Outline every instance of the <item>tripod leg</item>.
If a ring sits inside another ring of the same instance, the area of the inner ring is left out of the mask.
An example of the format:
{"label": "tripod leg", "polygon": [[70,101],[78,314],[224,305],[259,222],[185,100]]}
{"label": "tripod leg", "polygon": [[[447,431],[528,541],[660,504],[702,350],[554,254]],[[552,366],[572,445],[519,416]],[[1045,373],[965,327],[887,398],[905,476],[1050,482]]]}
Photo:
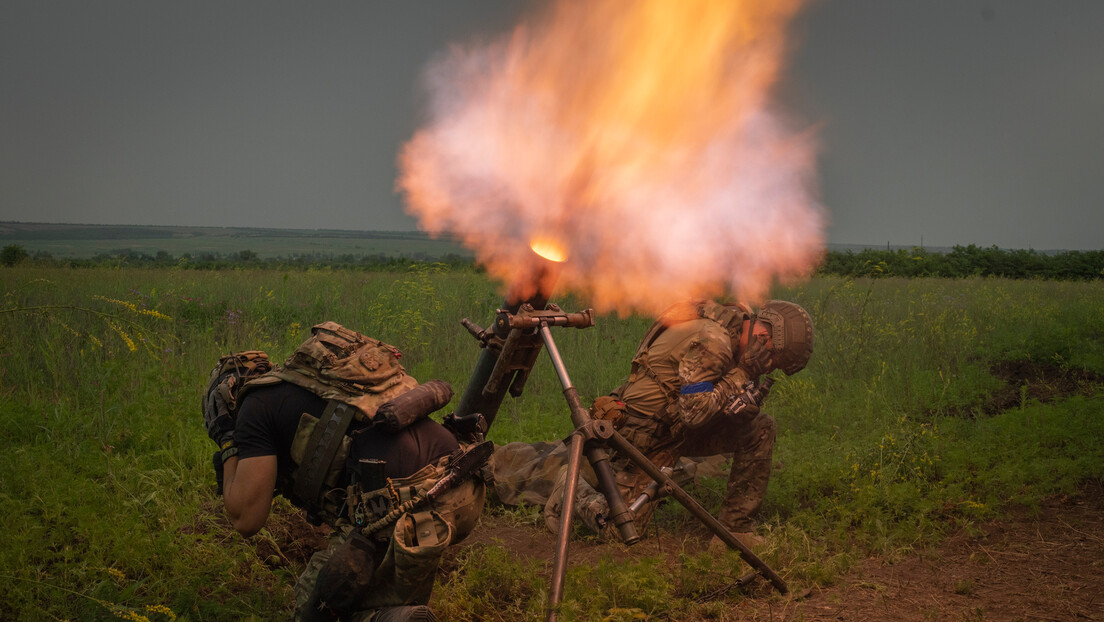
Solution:
{"label": "tripod leg", "polygon": [[[624,543],[631,545],[640,540],[636,531],[632,513],[628,511],[627,504],[620,494],[605,449],[598,446],[593,446],[585,451],[598,479],[598,488],[606,498],[610,509],[610,519],[617,528]],[[562,385],[565,398],[570,410],[570,415],[576,430],[587,430],[590,435],[596,430],[587,409],[583,407],[576,388],[573,386],[556,344],[547,325],[541,324],[539,331]],[[597,422],[602,430],[613,433],[607,422]],[[584,440],[591,440],[594,436],[587,436]],[[566,489],[574,491],[574,487]]]}
{"label": "tripod leg", "polygon": [[680,487],[666,474],[633,445],[618,433],[614,432],[607,441],[610,446],[639,467],[663,486],[665,490],[731,548],[737,551],[743,559],[765,578],[782,594],[786,594],[789,590],[784,580],[742,543],[702,506]]}
{"label": "tripod leg", "polygon": [[566,480],[563,492],[561,523],[558,535],[557,545],[548,599],[546,619],[550,622],[555,620],[555,609],[562,597],[567,565],[567,550],[572,524],[577,486],[585,439],[580,433],[572,433],[567,464]]}

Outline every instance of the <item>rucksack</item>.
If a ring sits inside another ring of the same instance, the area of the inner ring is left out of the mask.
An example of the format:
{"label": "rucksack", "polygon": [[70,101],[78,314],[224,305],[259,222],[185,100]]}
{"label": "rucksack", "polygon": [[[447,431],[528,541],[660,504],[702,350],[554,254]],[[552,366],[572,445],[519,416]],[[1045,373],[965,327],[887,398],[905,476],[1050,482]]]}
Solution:
{"label": "rucksack", "polygon": [[331,321],[311,327],[312,336],[295,350],[282,365],[248,383],[250,388],[270,385],[285,381],[298,385],[327,400],[336,400],[353,407],[355,420],[362,422],[370,421],[383,403],[418,386],[417,381],[406,373],[399,360],[403,354],[395,347],[342,326]]}

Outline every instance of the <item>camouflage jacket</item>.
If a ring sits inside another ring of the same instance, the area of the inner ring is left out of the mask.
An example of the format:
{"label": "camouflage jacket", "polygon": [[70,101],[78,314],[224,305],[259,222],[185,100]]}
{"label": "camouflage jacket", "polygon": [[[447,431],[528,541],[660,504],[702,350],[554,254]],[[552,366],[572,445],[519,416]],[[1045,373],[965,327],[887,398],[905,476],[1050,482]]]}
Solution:
{"label": "camouflage jacket", "polygon": [[724,326],[711,319],[699,318],[674,324],[664,329],[634,359],[629,381],[615,392],[616,396],[627,404],[628,413],[619,431],[648,455],[676,448],[693,431],[708,425],[738,388],[750,378],[735,366],[732,339]]}

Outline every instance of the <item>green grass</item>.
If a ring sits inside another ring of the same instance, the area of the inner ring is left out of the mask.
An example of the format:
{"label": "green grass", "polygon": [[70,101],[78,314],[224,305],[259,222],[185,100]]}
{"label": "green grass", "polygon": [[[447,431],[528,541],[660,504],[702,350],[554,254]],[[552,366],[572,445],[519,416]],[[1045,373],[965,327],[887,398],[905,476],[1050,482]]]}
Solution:
{"label": "green grass", "polygon": [[[458,323],[463,316],[486,326],[502,298],[485,277],[422,264],[398,273],[329,270],[208,272],[177,270],[7,268],[0,270],[0,531],[0,618],[93,620],[140,616],[163,619],[277,619],[287,616],[296,567],[266,564],[224,521],[212,483],[211,445],[202,428],[198,397],[211,367],[222,352],[259,348],[281,361],[320,321],[333,320],[394,344],[405,351],[404,364],[420,380],[440,377],[462,392],[478,354],[477,344]],[[760,521],[771,542],[763,557],[795,588],[832,583],[857,558],[872,553],[900,555],[938,541],[948,531],[1000,516],[1011,504],[1033,506],[1048,494],[1073,492],[1087,479],[1104,477],[1101,376],[1104,372],[1104,283],[990,280],[821,279],[772,294],[805,305],[817,324],[817,351],[805,372],[778,380],[767,406],[779,425],[774,474]],[[571,568],[562,619],[708,618],[745,597],[734,591],[715,603],[694,600],[747,571],[737,557],[686,556],[672,569],[652,560]],[[548,569],[485,549],[472,549],[438,592],[448,620],[541,618]],[[595,328],[553,330],[569,372],[585,401],[620,385],[648,318],[601,316]],[[490,437],[498,442],[560,439],[571,430],[558,380],[544,354],[520,399],[506,398]],[[996,414],[983,408],[1006,384],[990,370],[1000,360],[1019,360],[1088,379],[1080,392],[1044,403],[1027,398]],[[678,529],[688,517],[677,505],[656,514],[659,528]],[[693,493],[706,504],[719,505],[723,481],[707,481]],[[565,310],[583,309],[585,301],[559,296]]]}

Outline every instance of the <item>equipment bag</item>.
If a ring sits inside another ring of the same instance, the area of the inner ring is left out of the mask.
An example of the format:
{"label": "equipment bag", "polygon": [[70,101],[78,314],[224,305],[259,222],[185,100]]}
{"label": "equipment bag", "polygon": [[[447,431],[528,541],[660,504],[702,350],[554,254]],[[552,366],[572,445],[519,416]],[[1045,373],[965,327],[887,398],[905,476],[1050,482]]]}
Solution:
{"label": "equipment bag", "polygon": [[265,386],[285,381],[298,385],[325,399],[340,401],[353,407],[355,420],[363,422],[371,421],[382,404],[417,386],[417,381],[408,375],[399,360],[403,354],[395,347],[342,326],[329,320],[313,327],[311,337],[299,346],[283,364],[264,376],[251,382],[250,387]]}

